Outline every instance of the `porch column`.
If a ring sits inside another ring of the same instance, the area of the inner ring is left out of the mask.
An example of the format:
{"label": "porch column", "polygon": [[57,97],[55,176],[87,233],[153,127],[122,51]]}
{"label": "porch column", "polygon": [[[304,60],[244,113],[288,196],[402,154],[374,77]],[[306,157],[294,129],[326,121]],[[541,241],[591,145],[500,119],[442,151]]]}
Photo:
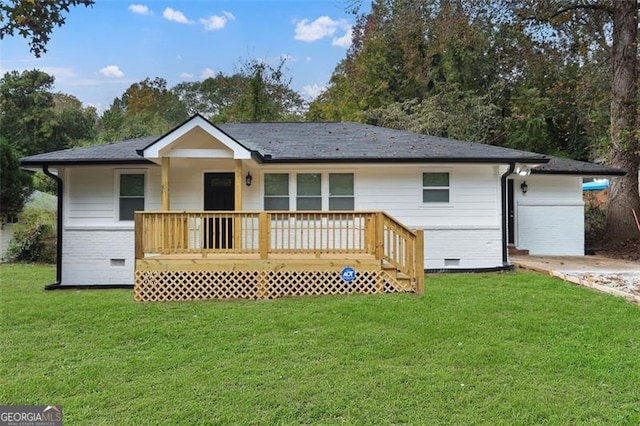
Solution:
{"label": "porch column", "polygon": [[170,157],[162,157],[161,168],[161,205],[163,211],[170,211],[170,193],[169,188],[170,166]]}
{"label": "porch column", "polygon": [[244,180],[242,173],[242,160],[236,159],[235,162],[235,187],[234,192],[235,196],[234,203],[234,211],[242,211],[243,208],[242,203],[242,191]]}
{"label": "porch column", "polygon": [[[242,174],[242,160],[236,159],[235,162],[235,172],[234,205],[234,211],[242,211],[242,191],[244,180]],[[242,224],[240,216],[234,215],[233,231],[234,248],[240,249],[242,245],[242,230],[241,228]]]}

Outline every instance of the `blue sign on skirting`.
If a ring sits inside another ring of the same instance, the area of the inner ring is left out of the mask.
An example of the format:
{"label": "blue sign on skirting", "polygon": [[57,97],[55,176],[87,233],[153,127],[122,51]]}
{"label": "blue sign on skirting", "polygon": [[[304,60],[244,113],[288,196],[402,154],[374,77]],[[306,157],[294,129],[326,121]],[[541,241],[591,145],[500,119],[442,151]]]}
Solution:
{"label": "blue sign on skirting", "polygon": [[346,267],[341,271],[341,275],[342,279],[346,282],[350,282],[354,280],[356,275],[356,271],[352,268],[350,267]]}

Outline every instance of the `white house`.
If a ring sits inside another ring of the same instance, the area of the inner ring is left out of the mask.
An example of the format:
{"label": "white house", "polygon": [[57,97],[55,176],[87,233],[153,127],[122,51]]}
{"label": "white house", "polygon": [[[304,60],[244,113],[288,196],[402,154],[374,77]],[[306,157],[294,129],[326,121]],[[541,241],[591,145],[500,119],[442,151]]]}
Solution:
{"label": "white house", "polygon": [[52,152],[21,159],[22,168],[41,169],[57,178],[61,195],[59,276],[54,288],[73,286],[131,286],[134,282],[135,257],[134,211],[383,211],[411,229],[424,230],[424,270],[498,270],[510,267],[507,249],[510,245],[534,254],[561,255],[584,255],[584,219],[581,184],[583,176],[612,176],[625,174],[618,169],[483,144],[445,139],[355,123],[251,123],[216,125],[197,115],[165,135],[124,141],[112,144]]}

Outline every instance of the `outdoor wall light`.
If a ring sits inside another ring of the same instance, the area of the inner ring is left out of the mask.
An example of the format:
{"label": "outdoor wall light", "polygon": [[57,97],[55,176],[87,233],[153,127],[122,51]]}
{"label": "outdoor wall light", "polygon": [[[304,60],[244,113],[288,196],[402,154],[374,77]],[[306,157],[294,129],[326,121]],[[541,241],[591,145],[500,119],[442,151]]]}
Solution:
{"label": "outdoor wall light", "polygon": [[245,178],[246,187],[247,186],[251,186],[253,178],[249,171]]}
{"label": "outdoor wall light", "polygon": [[520,186],[521,189],[523,194],[526,194],[528,190],[528,186],[526,182],[527,181],[523,181],[521,185]]}

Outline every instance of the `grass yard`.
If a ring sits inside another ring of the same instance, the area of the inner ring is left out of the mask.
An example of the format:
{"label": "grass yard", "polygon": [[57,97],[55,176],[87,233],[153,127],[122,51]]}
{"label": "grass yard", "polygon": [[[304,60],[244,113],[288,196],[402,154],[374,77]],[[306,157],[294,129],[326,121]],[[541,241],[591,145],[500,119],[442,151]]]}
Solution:
{"label": "grass yard", "polygon": [[129,290],[43,292],[43,285],[54,281],[55,271],[52,267],[0,265],[0,404],[62,404],[65,424],[372,424],[640,424],[640,306],[533,273],[427,276],[425,296],[401,295],[293,298],[270,301],[218,301],[175,303],[135,303]]}

